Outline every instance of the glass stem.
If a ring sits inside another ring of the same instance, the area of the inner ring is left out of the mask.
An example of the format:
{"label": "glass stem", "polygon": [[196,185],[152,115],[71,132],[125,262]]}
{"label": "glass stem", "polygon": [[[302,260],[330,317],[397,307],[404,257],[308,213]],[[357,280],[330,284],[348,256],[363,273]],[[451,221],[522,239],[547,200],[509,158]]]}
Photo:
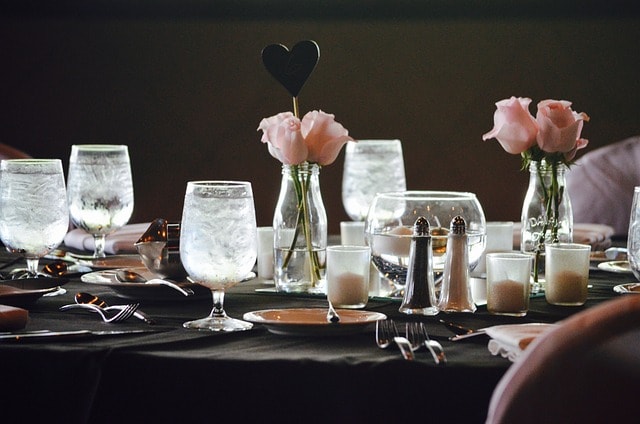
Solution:
{"label": "glass stem", "polygon": [[224,301],[224,297],[225,293],[224,290],[212,290],[213,304],[213,308],[210,314],[210,317],[227,317],[223,307]]}
{"label": "glass stem", "polygon": [[38,272],[39,258],[28,258],[26,259],[27,267],[27,271],[30,277],[36,277],[38,276]]}
{"label": "glass stem", "polygon": [[105,243],[106,235],[102,234],[96,235],[94,233],[93,238],[94,236],[94,241],[95,247],[93,256],[96,258],[102,258],[106,257],[105,251]]}

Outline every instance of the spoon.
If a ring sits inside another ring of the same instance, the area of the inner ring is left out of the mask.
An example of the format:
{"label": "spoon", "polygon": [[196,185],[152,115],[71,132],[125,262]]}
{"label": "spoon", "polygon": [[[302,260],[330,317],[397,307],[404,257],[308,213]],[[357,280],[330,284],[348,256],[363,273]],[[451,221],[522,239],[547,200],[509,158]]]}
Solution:
{"label": "spoon", "polygon": [[162,279],[155,278],[148,280],[143,276],[134,271],[123,269],[119,269],[121,270],[117,270],[115,275],[117,280],[123,283],[131,283],[154,284],[159,284],[167,286],[172,288],[180,292],[185,296],[189,296],[194,294],[193,290],[189,288],[184,288],[170,281]]}
{"label": "spoon", "polygon": [[332,301],[328,301],[329,307],[327,315],[327,321],[331,323],[335,324],[339,323],[340,319],[339,315],[334,308],[331,302]]}
{"label": "spoon", "polygon": [[[109,307],[106,301],[95,295],[83,292],[78,292],[74,297],[76,304],[90,304],[105,309]],[[133,315],[149,324],[153,324],[156,322],[146,314],[140,310],[136,310]]]}
{"label": "spoon", "polygon": [[56,277],[60,277],[64,276],[67,272],[69,267],[68,267],[67,263],[61,260],[57,260],[47,264],[43,267],[42,271],[46,274],[50,276]]}

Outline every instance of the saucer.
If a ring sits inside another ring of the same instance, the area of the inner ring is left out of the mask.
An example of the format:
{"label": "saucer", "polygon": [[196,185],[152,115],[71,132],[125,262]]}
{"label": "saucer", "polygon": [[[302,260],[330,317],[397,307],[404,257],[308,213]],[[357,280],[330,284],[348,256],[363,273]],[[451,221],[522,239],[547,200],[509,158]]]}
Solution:
{"label": "saucer", "polygon": [[78,258],[78,264],[99,270],[143,267],[144,264],[138,254],[120,254],[118,255],[108,255],[103,258],[88,258],[83,256]]}
{"label": "saucer", "polygon": [[[81,276],[81,281],[85,283],[90,284],[109,287],[120,297],[137,300],[160,301],[167,301],[199,299],[211,296],[211,291],[203,286],[186,281],[175,282],[180,286],[186,288],[191,288],[195,293],[190,296],[185,296],[176,290],[161,284],[152,283],[148,284],[132,282],[128,283],[123,283],[116,279],[116,272],[120,269],[106,269],[85,274]],[[128,267],[123,269],[133,271],[148,279],[158,278],[145,267]]]}
{"label": "saucer", "polygon": [[602,262],[598,264],[598,269],[609,272],[620,273],[626,273],[631,274],[632,272],[628,261],[610,261],[606,262]]}
{"label": "saucer", "polygon": [[614,292],[615,292],[619,294],[640,294],[640,283],[626,283],[628,284],[623,284],[617,285],[613,288]]}
{"label": "saucer", "polygon": [[331,323],[327,321],[327,309],[321,308],[294,308],[292,309],[272,309],[249,312],[244,314],[243,319],[250,322],[264,325],[272,333],[281,335],[304,336],[322,336],[355,334],[364,331],[367,326],[378,320],[387,319],[385,314],[360,310],[349,310],[341,309],[337,310],[340,317],[340,323]]}

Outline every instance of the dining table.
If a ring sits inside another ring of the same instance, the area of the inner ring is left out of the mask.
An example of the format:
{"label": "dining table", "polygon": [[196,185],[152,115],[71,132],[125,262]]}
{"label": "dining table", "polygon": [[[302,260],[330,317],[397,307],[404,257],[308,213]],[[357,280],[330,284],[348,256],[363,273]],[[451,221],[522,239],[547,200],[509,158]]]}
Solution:
{"label": "dining table", "polygon": [[[128,422],[242,422],[257,420],[272,422],[432,422],[436,420],[465,423],[484,422],[493,389],[513,362],[488,350],[488,336],[478,336],[455,342],[448,339],[454,334],[439,321],[449,321],[476,329],[502,324],[543,322],[551,324],[620,295],[613,288],[635,280],[630,273],[601,270],[592,262],[587,303],[582,306],[555,306],[547,303],[543,293],[531,295],[529,311],[524,317],[490,315],[483,305],[474,313],[440,313],[435,316],[406,315],[398,311],[401,299],[371,296],[364,311],[378,312],[395,321],[401,332],[407,322],[418,321],[424,323],[431,338],[440,342],[448,359],[446,365],[437,365],[426,349],[417,350],[414,361],[405,360],[395,345],[381,350],[375,341],[375,323],[361,324],[353,331],[333,331],[342,324],[327,324],[326,330],[277,334],[278,327],[256,323],[251,330],[229,333],[184,329],[183,322],[210,314],[212,302],[209,290],[196,285],[193,296],[185,296],[166,287],[159,297],[156,287],[131,296],[108,285],[84,282],[79,272],[62,279],[64,294],[40,297],[21,306],[29,311],[29,320],[23,331],[120,330],[144,330],[148,332],[119,335],[67,338],[0,340],[0,417],[15,417],[23,422],[105,423]],[[327,309],[326,295],[276,292],[271,281],[255,277],[230,288],[225,297],[225,311],[236,319],[249,312],[273,309],[310,308]],[[77,292],[89,292],[113,304],[140,303],[139,308],[155,321],[152,325],[134,317],[119,323],[103,323],[95,313],[74,310],[60,311],[61,306],[73,303]]]}

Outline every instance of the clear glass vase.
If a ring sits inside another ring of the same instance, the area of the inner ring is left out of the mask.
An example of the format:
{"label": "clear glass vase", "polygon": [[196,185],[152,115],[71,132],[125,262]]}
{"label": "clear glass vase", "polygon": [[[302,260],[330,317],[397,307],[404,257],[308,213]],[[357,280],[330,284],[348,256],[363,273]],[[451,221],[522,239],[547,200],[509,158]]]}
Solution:
{"label": "clear glass vase", "polygon": [[522,224],[521,233],[521,251],[534,255],[532,292],[538,292],[541,288],[540,274],[544,271],[544,260],[545,244],[557,242],[571,242],[573,237],[573,216],[569,193],[566,189],[566,179],[565,174],[568,168],[563,163],[557,162],[550,163],[542,159],[542,161],[532,161],[529,166],[530,176],[528,189],[523,204],[521,219]]}
{"label": "clear glass vase", "polygon": [[298,165],[283,165],[281,188],[273,219],[274,239],[274,279],[277,290],[287,292],[324,292],[325,286],[324,282],[327,239],[327,217],[320,190],[319,173],[320,167],[316,164],[303,163]]}

